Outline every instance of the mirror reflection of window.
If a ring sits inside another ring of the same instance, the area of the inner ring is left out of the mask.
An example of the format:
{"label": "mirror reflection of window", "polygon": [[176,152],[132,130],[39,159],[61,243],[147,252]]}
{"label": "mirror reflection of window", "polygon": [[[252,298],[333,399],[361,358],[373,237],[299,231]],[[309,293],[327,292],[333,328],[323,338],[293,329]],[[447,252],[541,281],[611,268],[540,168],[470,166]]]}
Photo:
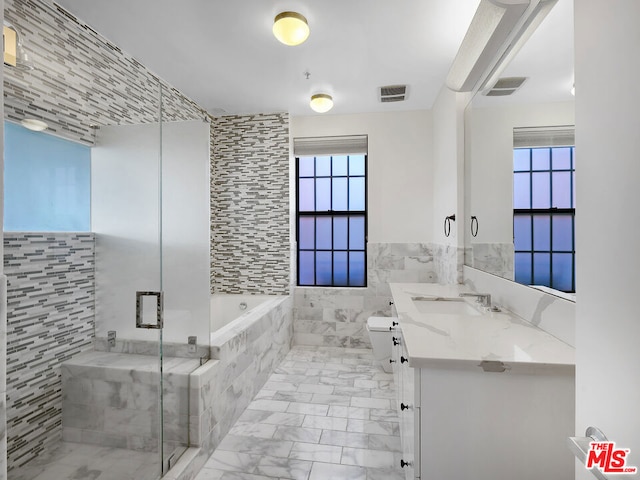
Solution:
{"label": "mirror reflection of window", "polygon": [[575,152],[573,146],[559,146],[555,147],[514,148],[513,165],[513,178],[515,270],[515,279],[518,283],[548,287],[565,292],[575,292]]}

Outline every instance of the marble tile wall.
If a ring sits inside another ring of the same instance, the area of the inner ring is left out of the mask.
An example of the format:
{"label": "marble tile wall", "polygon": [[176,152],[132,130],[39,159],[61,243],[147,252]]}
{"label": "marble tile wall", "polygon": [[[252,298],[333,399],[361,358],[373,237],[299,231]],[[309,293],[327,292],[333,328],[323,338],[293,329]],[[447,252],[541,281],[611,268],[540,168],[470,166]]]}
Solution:
{"label": "marble tile wall", "polygon": [[4,270],[8,279],[7,302],[8,307],[7,334],[7,395],[8,469],[23,465],[57,443],[61,437],[62,402],[60,365],[64,361],[82,352],[93,348],[94,316],[94,235],[90,233],[4,233]]}
{"label": "marble tile wall", "polygon": [[433,252],[435,269],[437,282],[443,284],[459,284],[463,282],[464,248],[451,245],[437,244],[431,244]]}
{"label": "marble tile wall", "polygon": [[260,294],[289,295],[290,287],[289,161],[289,117],[287,113],[276,113],[245,116],[227,116],[213,118],[211,125],[212,139],[211,188],[211,278],[212,293]]}
{"label": "marble tile wall", "polygon": [[38,0],[5,0],[5,20],[15,26],[22,38],[25,48],[33,61],[34,69],[4,68],[5,119],[19,121],[26,116],[43,119],[49,124],[51,133],[88,144],[94,144],[94,131],[90,125],[138,124],[158,121],[159,92],[162,85],[163,93],[163,119],[172,121],[204,118],[205,112],[199,106],[156,76],[135,59],[55,3]]}
{"label": "marble tile wall", "polygon": [[472,243],[471,248],[467,248],[465,251],[466,264],[482,271],[496,275],[509,280],[514,280],[514,247],[513,243]]}
{"label": "marble tile wall", "polygon": [[397,282],[439,282],[440,278],[437,271],[439,265],[445,264],[437,259],[438,249],[431,244],[417,243],[369,243],[367,257],[368,282],[366,288],[339,288],[295,287],[294,292],[294,345],[318,345],[356,348],[371,347],[366,327],[366,321],[369,316],[391,316],[391,298],[389,283]]}

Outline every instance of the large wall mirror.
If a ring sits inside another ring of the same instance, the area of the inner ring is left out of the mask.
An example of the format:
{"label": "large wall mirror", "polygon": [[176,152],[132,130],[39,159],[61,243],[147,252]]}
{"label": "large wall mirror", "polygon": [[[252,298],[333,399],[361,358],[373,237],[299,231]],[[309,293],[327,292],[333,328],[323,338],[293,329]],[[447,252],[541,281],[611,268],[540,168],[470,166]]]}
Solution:
{"label": "large wall mirror", "polygon": [[501,79],[526,78],[519,88],[516,81],[505,81],[502,89],[477,91],[465,111],[465,265],[571,299],[575,299],[575,240],[574,236],[575,190],[575,163],[573,131],[574,120],[573,23],[573,0],[559,0],[500,76]]}

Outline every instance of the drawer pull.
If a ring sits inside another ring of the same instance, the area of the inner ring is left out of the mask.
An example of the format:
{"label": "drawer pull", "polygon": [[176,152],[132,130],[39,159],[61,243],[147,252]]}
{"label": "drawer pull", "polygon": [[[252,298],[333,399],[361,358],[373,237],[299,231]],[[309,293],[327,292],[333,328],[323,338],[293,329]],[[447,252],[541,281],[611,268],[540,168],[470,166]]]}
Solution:
{"label": "drawer pull", "polygon": [[393,341],[393,345],[396,346],[400,344],[399,340],[395,337],[392,337]]}
{"label": "drawer pull", "polygon": [[401,402],[400,407],[402,411],[409,409],[411,407],[407,404],[402,403]]}
{"label": "drawer pull", "polygon": [[408,362],[408,359],[403,356],[401,356],[400,359],[401,363],[405,363]]}
{"label": "drawer pull", "polygon": [[408,467],[412,465],[412,462],[405,462],[402,458],[401,461],[401,468]]}
{"label": "drawer pull", "polygon": [[392,363],[396,363],[396,360],[390,359],[389,362]]}

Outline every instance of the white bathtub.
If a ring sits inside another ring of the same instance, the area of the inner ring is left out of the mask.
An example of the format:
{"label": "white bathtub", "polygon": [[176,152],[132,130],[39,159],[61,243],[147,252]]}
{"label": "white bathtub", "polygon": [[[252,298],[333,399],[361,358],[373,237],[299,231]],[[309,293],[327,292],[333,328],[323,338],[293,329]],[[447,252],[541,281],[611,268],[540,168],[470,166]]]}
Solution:
{"label": "white bathtub", "polygon": [[278,296],[262,295],[219,294],[215,294],[211,296],[210,321],[210,332],[213,333],[218,331],[239,317],[247,315],[256,308],[274,299],[282,298]]}

